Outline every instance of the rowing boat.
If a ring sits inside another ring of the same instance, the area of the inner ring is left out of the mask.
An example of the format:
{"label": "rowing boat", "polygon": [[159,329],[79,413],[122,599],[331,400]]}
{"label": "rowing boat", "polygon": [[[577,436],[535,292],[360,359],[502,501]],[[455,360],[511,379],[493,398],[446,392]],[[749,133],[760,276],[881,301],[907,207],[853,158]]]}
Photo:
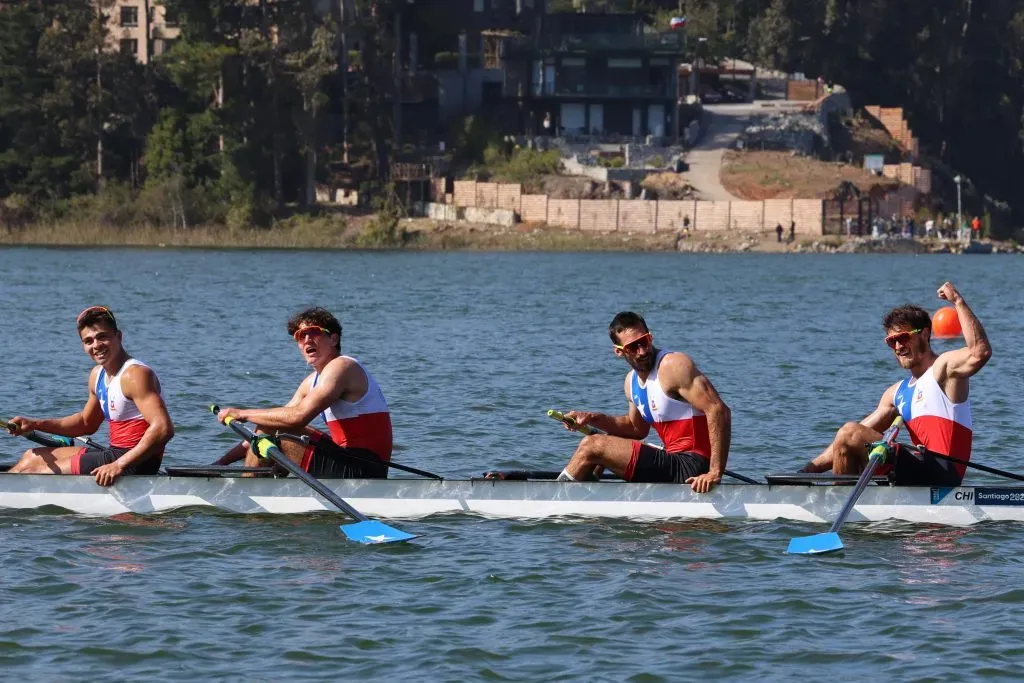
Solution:
{"label": "rowing boat", "polygon": [[[696,494],[686,485],[613,482],[506,481],[483,479],[450,479],[326,480],[322,482],[338,495],[373,517],[413,519],[443,513],[466,513],[499,518],[603,517],[644,520],[703,519],[790,520],[809,522],[831,522],[849,495],[849,486],[721,484],[707,494]],[[91,476],[33,475],[0,473],[0,509],[60,508],[85,515],[107,516],[125,513],[156,513],[191,507],[211,507],[238,513],[305,513],[333,509],[302,482],[291,478],[244,478],[236,476],[123,476],[110,488],[99,487]],[[850,521],[906,520],[912,522],[964,526],[987,520],[1024,521],[1024,487],[970,486],[951,488],[871,486],[864,491],[850,517]]]}

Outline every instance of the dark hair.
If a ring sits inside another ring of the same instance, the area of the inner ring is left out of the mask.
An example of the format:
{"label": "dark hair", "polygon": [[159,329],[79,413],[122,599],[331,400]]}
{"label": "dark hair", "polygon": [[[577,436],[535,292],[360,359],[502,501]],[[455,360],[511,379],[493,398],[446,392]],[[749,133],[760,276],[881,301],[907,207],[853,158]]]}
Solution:
{"label": "dark hair", "polygon": [[76,319],[77,330],[78,332],[87,327],[92,327],[101,323],[109,327],[115,332],[119,331],[114,315],[108,308],[101,306],[92,306],[82,311]]}
{"label": "dark hair", "polygon": [[884,316],[882,320],[883,329],[887,331],[899,327],[906,327],[910,329],[931,329],[931,319],[927,311],[918,306],[910,304],[906,304],[893,309]]}
{"label": "dark hair", "polygon": [[342,332],[342,325],[336,317],[324,308],[314,307],[298,312],[287,321],[287,332],[292,337],[301,326],[319,326],[338,336],[338,342],[335,349],[340,352],[340,343]]}
{"label": "dark hair", "polygon": [[618,335],[624,330],[635,327],[642,327],[646,332],[649,329],[643,317],[633,312],[627,311],[617,313],[609,325],[609,335],[613,343],[617,344],[620,341]]}

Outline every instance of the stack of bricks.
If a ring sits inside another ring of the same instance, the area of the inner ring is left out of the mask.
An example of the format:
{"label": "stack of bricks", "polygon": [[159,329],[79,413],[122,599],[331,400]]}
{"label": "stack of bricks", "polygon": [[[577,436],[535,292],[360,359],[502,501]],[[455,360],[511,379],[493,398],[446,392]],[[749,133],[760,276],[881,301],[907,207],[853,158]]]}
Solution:
{"label": "stack of bricks", "polygon": [[912,158],[916,160],[919,154],[919,142],[914,136],[905,118],[901,107],[891,108],[870,105],[865,107],[865,111],[878,120],[893,139],[899,144],[902,149],[910,154]]}

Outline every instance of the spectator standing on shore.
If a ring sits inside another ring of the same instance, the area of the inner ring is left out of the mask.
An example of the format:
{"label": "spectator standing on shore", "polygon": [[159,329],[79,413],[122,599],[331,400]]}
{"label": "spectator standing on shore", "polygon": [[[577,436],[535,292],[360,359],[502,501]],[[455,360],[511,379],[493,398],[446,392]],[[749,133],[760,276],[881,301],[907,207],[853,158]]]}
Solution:
{"label": "spectator standing on shore", "polygon": [[791,243],[795,241],[795,221],[791,221],[789,233],[789,242]]}
{"label": "spectator standing on shore", "polygon": [[781,223],[777,223],[776,229],[777,238],[777,242],[782,243],[782,237],[784,230]]}
{"label": "spectator standing on shore", "polygon": [[882,219],[877,217],[872,221],[872,230],[871,234],[872,238],[876,239],[881,236],[881,225]]}
{"label": "spectator standing on shore", "polygon": [[930,217],[925,223],[925,237],[930,238],[934,237],[935,225],[935,221]]}
{"label": "spectator standing on shore", "polygon": [[981,221],[976,215],[972,220],[971,224],[973,239],[979,239],[981,236]]}
{"label": "spectator standing on shore", "polygon": [[852,236],[852,227],[853,221],[852,217],[848,216],[845,219],[845,232],[847,237]]}

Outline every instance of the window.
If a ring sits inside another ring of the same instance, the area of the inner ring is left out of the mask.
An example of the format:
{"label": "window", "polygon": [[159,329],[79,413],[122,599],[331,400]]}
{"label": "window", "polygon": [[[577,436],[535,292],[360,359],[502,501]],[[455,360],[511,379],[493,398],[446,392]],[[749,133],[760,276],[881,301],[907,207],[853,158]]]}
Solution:
{"label": "window", "polygon": [[167,26],[178,26],[179,22],[179,12],[173,9],[165,7],[164,10],[164,24]]}
{"label": "window", "polygon": [[120,53],[129,54],[134,57],[137,56],[138,48],[138,39],[123,39],[119,41],[120,49]]}
{"label": "window", "polygon": [[473,4],[473,8],[474,12],[484,12],[484,0],[474,0]]}
{"label": "window", "polygon": [[120,8],[120,26],[125,27],[133,27],[138,26],[138,7],[134,6],[124,6]]}

